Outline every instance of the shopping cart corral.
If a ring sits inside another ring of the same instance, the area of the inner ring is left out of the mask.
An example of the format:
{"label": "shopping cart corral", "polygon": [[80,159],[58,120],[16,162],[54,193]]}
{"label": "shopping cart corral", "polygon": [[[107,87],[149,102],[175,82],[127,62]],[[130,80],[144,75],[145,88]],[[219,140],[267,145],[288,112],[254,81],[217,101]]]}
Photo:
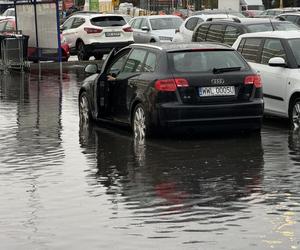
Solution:
{"label": "shopping cart corral", "polygon": [[28,38],[30,37],[19,34],[15,34],[13,35],[0,35],[1,52],[0,69],[5,71],[7,70],[14,69],[23,71],[24,70],[29,68],[29,64],[27,60]]}

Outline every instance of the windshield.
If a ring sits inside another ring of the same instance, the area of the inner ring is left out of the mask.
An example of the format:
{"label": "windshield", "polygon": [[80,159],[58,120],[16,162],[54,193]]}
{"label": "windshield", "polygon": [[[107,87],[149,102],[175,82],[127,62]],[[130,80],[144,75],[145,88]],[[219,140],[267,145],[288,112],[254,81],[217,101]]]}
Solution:
{"label": "windshield", "polygon": [[181,25],[183,21],[179,18],[175,18],[169,17],[171,18],[160,18],[150,19],[150,23],[151,23],[152,30],[156,30],[173,29],[178,29],[180,25]]}
{"label": "windshield", "polygon": [[96,26],[104,27],[117,26],[122,26],[126,24],[126,22],[122,16],[104,16],[100,17],[96,17],[91,19],[91,24],[95,25]]}
{"label": "windshield", "polygon": [[247,65],[241,57],[236,51],[228,50],[218,50],[214,51],[194,51],[172,52],[168,54],[169,61],[173,66],[173,70],[177,72],[187,73],[198,72],[213,72],[221,68],[223,72],[227,72],[223,69],[227,69],[231,68],[231,70],[227,70],[231,72],[233,68],[237,70],[242,70],[248,67]]}
{"label": "windshield", "polygon": [[298,67],[300,67],[300,38],[296,38],[298,39],[294,39],[288,40],[288,43],[291,49],[293,54],[295,57]]}
{"label": "windshield", "polygon": [[249,33],[256,32],[273,31],[273,29],[276,30],[284,31],[285,30],[299,30],[299,27],[289,22],[267,22],[269,23],[251,24],[247,25]]}

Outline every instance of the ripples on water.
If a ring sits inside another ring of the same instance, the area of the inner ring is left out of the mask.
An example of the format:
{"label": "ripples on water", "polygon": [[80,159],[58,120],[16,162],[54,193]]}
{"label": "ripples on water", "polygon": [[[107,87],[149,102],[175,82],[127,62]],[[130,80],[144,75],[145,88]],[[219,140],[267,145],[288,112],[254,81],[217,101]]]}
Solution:
{"label": "ripples on water", "polygon": [[92,125],[79,128],[77,96],[82,78],[81,68],[64,72],[62,77],[51,71],[44,72],[42,77],[37,74],[15,75],[1,75],[0,84],[0,240],[3,249],[81,249],[85,246],[89,249],[293,249],[300,248],[299,217],[299,133],[289,130],[286,125],[265,125],[261,136],[241,135],[180,137],[148,140],[143,144],[134,141],[127,130],[114,127]]}

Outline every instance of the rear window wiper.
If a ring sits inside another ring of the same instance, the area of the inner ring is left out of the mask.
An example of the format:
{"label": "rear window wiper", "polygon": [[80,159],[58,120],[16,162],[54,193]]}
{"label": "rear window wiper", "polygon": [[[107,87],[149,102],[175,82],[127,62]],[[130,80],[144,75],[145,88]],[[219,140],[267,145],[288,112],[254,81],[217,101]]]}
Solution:
{"label": "rear window wiper", "polygon": [[241,67],[228,67],[226,68],[213,68],[213,73],[215,74],[227,72],[238,71],[242,70],[241,69]]}

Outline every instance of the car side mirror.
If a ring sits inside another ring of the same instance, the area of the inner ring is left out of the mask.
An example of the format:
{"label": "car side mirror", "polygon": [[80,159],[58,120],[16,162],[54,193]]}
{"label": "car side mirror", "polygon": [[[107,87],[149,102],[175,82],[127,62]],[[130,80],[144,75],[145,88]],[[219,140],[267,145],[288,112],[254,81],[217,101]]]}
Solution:
{"label": "car side mirror", "polygon": [[95,64],[90,64],[86,66],[85,69],[85,73],[91,74],[95,74],[98,73],[98,66]]}
{"label": "car side mirror", "polygon": [[270,65],[268,66],[279,67],[285,67],[287,65],[285,59],[281,57],[274,57],[270,59],[268,63]]}
{"label": "car side mirror", "polygon": [[146,32],[150,31],[150,28],[146,26],[145,26],[141,27],[142,32],[143,31],[148,31]]}

